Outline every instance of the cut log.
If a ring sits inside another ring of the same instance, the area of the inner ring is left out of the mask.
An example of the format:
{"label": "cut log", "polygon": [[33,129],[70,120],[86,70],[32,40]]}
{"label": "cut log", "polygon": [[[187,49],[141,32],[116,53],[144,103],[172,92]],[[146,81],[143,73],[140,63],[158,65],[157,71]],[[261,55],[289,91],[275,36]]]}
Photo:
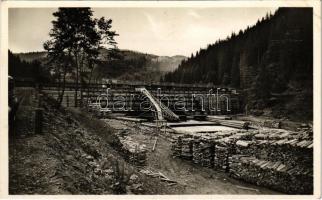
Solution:
{"label": "cut log", "polygon": [[158,137],[157,137],[155,141],[153,146],[152,151],[154,151],[157,143]]}
{"label": "cut log", "polygon": [[233,117],[222,115],[209,115],[205,118],[210,121],[215,120],[231,120],[232,118]]}
{"label": "cut log", "polygon": [[249,122],[242,121],[232,120],[217,120],[217,122],[224,126],[232,127],[234,128],[245,129],[249,128],[248,125],[249,127]]}

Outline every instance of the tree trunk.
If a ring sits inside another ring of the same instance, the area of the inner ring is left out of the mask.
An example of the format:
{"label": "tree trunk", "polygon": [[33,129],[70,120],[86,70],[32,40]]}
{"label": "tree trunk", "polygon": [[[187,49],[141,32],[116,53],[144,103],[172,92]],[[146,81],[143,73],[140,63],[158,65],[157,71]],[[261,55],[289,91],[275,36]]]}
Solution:
{"label": "tree trunk", "polygon": [[80,75],[79,73],[80,77],[80,93],[81,101],[81,105],[82,107],[83,99],[83,71],[84,55],[84,51],[83,51],[81,56],[80,63]]}
{"label": "tree trunk", "polygon": [[94,67],[92,67],[91,70],[89,80],[88,82],[87,95],[89,95],[89,88],[90,90],[89,86],[90,87],[92,75]]}
{"label": "tree trunk", "polygon": [[65,90],[66,76],[66,72],[67,70],[65,65],[64,68],[63,77],[62,90],[59,96],[59,99],[57,103],[57,108],[60,108],[61,105],[63,100]]}
{"label": "tree trunk", "polygon": [[57,70],[58,74],[58,95],[56,101],[57,102],[59,102],[59,99],[61,91],[61,77],[60,68],[59,66]]}
{"label": "tree trunk", "polygon": [[75,54],[76,70],[76,81],[75,96],[75,107],[79,106],[76,104],[78,104],[77,99],[78,94],[79,82],[79,71],[78,60],[78,56],[76,52]]}

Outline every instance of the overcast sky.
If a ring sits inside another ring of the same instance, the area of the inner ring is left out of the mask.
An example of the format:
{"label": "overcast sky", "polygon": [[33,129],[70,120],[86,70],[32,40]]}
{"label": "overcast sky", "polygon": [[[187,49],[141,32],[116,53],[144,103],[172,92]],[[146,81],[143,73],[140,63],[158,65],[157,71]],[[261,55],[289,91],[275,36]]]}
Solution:
{"label": "overcast sky", "polygon": [[[245,29],[249,25],[255,24],[258,19],[264,16],[269,12],[275,13],[276,8],[93,8],[94,13],[94,17],[104,17],[113,19],[113,29],[121,35],[116,38],[120,49],[126,49],[159,55],[166,55],[170,56],[177,55],[183,55],[188,56],[200,49],[203,48],[219,39],[224,39],[233,32],[237,32],[241,29]],[[43,51],[42,44],[49,38],[48,34],[52,26],[51,22],[54,18],[52,15],[58,8],[11,8],[9,11],[9,49],[16,53],[19,52]]]}

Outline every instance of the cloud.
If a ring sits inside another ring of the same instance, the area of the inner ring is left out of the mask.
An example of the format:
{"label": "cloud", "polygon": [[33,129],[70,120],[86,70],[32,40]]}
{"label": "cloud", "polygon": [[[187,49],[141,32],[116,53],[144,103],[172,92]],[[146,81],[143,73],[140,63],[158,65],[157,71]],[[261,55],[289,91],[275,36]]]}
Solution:
{"label": "cloud", "polygon": [[202,17],[196,12],[192,10],[189,10],[188,15],[191,16],[196,19],[201,19]]}
{"label": "cloud", "polygon": [[151,30],[156,37],[160,39],[164,39],[164,35],[162,33],[162,24],[159,22],[153,17],[149,13],[145,12],[144,11],[144,15],[149,23]]}

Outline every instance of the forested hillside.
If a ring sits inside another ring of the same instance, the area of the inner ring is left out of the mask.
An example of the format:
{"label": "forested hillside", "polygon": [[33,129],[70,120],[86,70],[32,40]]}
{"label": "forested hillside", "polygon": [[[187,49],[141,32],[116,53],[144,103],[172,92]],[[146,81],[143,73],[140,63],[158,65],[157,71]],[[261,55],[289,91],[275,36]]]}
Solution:
{"label": "forested hillside", "polygon": [[[122,50],[118,51],[117,59],[106,59],[108,53],[106,49],[100,49],[100,60],[96,64],[93,73],[93,80],[99,80],[102,78],[115,79],[131,81],[158,81],[162,75],[163,75],[167,72],[170,72],[176,69],[183,59],[187,58],[179,55],[170,57],[171,56],[160,56],[149,54],[128,50]],[[48,60],[47,59],[47,54],[44,50],[43,52],[32,52],[26,53],[10,54],[9,59],[12,61],[9,68],[14,71],[20,71],[20,78],[25,74],[23,71],[28,69],[17,69],[20,65],[12,64],[16,62],[23,63],[27,65],[37,60],[41,63],[43,68],[46,68]],[[25,75],[29,76],[29,72]]]}
{"label": "forested hillside", "polygon": [[244,91],[247,108],[255,114],[263,114],[272,115],[276,117],[284,117],[298,119],[312,119],[312,109],[313,100],[312,96],[313,82],[313,31],[312,18],[313,14],[311,8],[279,8],[273,15],[268,14],[257,22],[254,26],[248,28],[232,34],[224,40],[220,40],[197,52],[187,59],[182,62],[174,72],[167,74],[161,79],[166,82],[195,83],[213,83],[216,85],[229,86],[239,88]]}
{"label": "forested hillside", "polygon": [[[118,59],[100,62],[94,70],[94,75],[97,79],[104,78],[109,78],[121,80],[134,81],[152,81],[154,82],[159,80],[161,76],[168,72],[172,71],[177,68],[180,63],[185,57],[183,56],[175,56],[171,57],[165,56],[160,56],[149,54],[128,50],[122,50],[117,54],[119,54]],[[107,53],[103,50],[101,53],[102,58]]]}
{"label": "forested hillside", "polygon": [[27,62],[31,62],[35,60],[42,61],[40,60],[45,60],[47,55],[47,52],[43,51],[37,51],[39,52],[35,52],[19,53],[15,54],[20,57],[19,58],[23,61]]}
{"label": "forested hillside", "polygon": [[[43,66],[42,67],[41,59],[30,59],[29,62],[24,59],[21,59],[20,56],[13,54],[10,50],[8,53],[9,68],[8,66],[9,75],[15,78],[15,79],[33,81],[37,81],[44,82],[49,81],[51,80],[51,76],[49,71],[48,70],[48,69]],[[33,55],[35,55],[34,52]]]}

